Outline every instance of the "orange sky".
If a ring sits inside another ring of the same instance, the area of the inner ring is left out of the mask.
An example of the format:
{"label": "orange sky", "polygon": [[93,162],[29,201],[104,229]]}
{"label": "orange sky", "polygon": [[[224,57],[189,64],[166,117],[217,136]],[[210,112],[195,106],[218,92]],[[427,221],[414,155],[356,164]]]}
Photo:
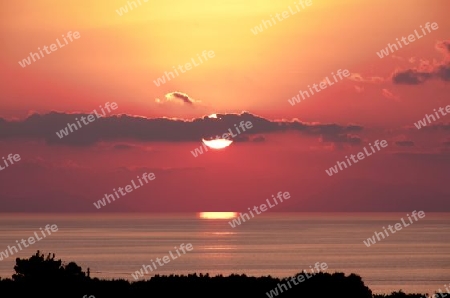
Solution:
{"label": "orange sky", "polygon": [[[34,138],[1,138],[0,158],[15,149],[24,160],[0,179],[11,183],[21,177],[36,187],[46,185],[42,197],[62,195],[83,198],[89,205],[95,196],[115,187],[110,179],[82,176],[88,173],[108,173],[119,184],[129,179],[112,173],[122,168],[132,171],[140,167],[159,170],[169,178],[141,197],[166,196],[171,203],[146,204],[147,209],[169,210],[182,194],[205,198],[216,194],[218,187],[222,193],[216,204],[196,199],[178,210],[207,211],[211,209],[230,211],[248,206],[238,199],[238,195],[251,197],[255,202],[284,189],[303,197],[320,198],[320,204],[305,205],[312,210],[320,210],[327,206],[327,197],[337,193],[346,198],[379,189],[376,185],[388,185],[384,195],[402,197],[388,209],[397,211],[409,208],[407,197],[419,193],[412,201],[418,201],[432,189],[440,199],[448,194],[439,177],[448,175],[448,148],[441,148],[449,136],[446,129],[428,132],[406,129],[432,110],[449,104],[449,79],[431,79],[421,84],[397,84],[392,79],[393,73],[417,70],[432,73],[449,63],[450,52],[440,51],[435,47],[450,37],[449,1],[396,1],[312,0],[312,5],[256,35],[250,30],[273,15],[295,6],[294,1],[248,0],[141,1],[142,5],[120,16],[116,11],[128,3],[123,0],[76,1],[70,2],[16,0],[2,4],[0,35],[2,46],[0,60],[0,118],[24,120],[30,114],[89,112],[108,102],[116,102],[119,108],[114,113],[140,116],[148,118],[165,117],[189,120],[214,113],[239,113],[245,111],[272,121],[293,120],[310,123],[333,123],[343,126],[354,124],[364,127],[358,147],[323,141],[320,136],[283,133],[264,134],[265,142],[235,144],[221,152],[194,158],[189,152],[202,144],[198,142],[155,143],[132,139],[115,139],[114,142],[131,144],[133,149],[114,152],[112,144],[93,144],[89,149],[72,146],[52,146]],[[377,139],[387,139],[391,145],[380,157],[373,157],[331,178],[323,172],[347,154],[360,151],[363,146]],[[318,83],[338,69],[347,69],[353,75],[292,107],[287,101],[311,84]],[[382,59],[375,54],[397,38],[411,34],[429,21],[438,23],[438,29]],[[79,31],[80,38],[23,68],[17,63],[39,48],[51,44],[69,31]],[[153,82],[174,66],[187,63],[206,50],[216,53],[213,58],[158,87]],[[71,180],[76,171],[80,185],[92,185],[91,193],[78,193],[78,186],[62,181],[55,190],[52,179],[60,179],[62,167]],[[192,105],[177,99],[165,101],[165,95],[176,91],[186,94],[195,101]],[[27,201],[33,192],[18,188],[10,191],[6,201],[19,197]],[[421,191],[401,192],[413,179]],[[354,179],[363,179],[364,190],[351,190]],[[396,146],[395,141],[414,141],[414,146]],[[438,198],[429,208],[440,209],[444,203]],[[359,205],[358,210],[370,209],[371,202]],[[303,200],[291,208],[302,212]],[[140,208],[127,201],[130,211]],[[178,192],[172,188],[174,183],[182,189]],[[258,189],[263,181],[268,187]],[[35,175],[42,176],[36,185]],[[375,209],[386,210],[374,203]],[[97,180],[96,187],[88,181]],[[449,123],[449,117],[441,122]]]}

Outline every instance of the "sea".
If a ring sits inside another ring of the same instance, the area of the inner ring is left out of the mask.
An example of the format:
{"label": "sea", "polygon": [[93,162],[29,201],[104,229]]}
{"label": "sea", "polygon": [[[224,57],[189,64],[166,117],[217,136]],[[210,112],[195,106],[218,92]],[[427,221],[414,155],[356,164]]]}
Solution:
{"label": "sea", "polygon": [[145,280],[156,274],[161,275],[199,273],[214,275],[245,274],[249,276],[259,276],[288,277],[314,266],[318,262],[327,264],[329,273],[337,272],[354,273],[362,277],[365,284],[376,294],[385,294],[401,290],[406,293],[432,294],[450,283],[450,213],[437,213],[425,212],[425,217],[396,232],[368,247],[362,242],[389,225],[400,223],[402,218],[408,223],[407,213],[273,213],[266,212],[233,227],[229,224],[230,218],[215,218],[214,214],[198,213],[154,214],[150,213],[68,214],[10,214],[0,213],[0,251],[34,235],[46,226],[56,224],[59,230],[0,261],[0,278],[11,278],[16,258],[29,258],[38,250],[45,254],[54,253],[66,263],[74,261],[86,271],[89,267],[91,277],[106,279],[121,279],[134,280],[131,274],[141,269],[143,265],[150,265],[152,260],[176,253],[181,244],[191,244],[193,249],[181,255],[144,276]]}

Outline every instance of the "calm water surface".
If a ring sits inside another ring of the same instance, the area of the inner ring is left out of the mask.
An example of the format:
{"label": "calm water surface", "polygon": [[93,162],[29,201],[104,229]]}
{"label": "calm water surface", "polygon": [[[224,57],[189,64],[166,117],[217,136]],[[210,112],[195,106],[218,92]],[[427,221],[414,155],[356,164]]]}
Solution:
{"label": "calm water surface", "polygon": [[153,274],[184,274],[196,272],[219,274],[243,273],[256,276],[269,275],[280,277],[291,276],[317,262],[327,262],[330,272],[356,273],[362,277],[365,283],[376,293],[388,293],[401,289],[406,292],[432,293],[450,282],[450,213],[426,213],[426,217],[368,248],[362,243],[376,231],[381,232],[384,225],[399,223],[402,217],[406,219],[406,213],[342,213],[330,214],[308,213],[272,213],[259,215],[237,227],[233,228],[224,220],[201,219],[195,214],[88,214],[64,215],[0,214],[0,250],[5,250],[7,246],[16,244],[15,240],[26,239],[47,224],[57,224],[59,231],[0,262],[0,277],[11,277],[16,257],[29,257],[38,250],[54,253],[65,262],[74,261],[84,269],[91,268],[91,277],[132,279],[131,274],[157,257],[161,258],[182,243],[192,243],[194,250],[157,269]]}

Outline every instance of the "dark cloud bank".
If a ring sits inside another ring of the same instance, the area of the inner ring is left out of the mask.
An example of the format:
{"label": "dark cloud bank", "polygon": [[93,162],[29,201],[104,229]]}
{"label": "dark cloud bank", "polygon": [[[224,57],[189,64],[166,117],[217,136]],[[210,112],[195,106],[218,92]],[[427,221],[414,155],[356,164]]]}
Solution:
{"label": "dark cloud bank", "polygon": [[[43,139],[50,145],[61,145],[84,146],[91,145],[99,141],[112,141],[125,139],[139,141],[191,142],[210,136],[221,135],[230,129],[236,134],[235,123],[237,127],[241,121],[249,121],[253,124],[252,128],[241,134],[241,136],[290,131],[295,131],[308,135],[318,136],[331,141],[336,140],[345,141],[347,134],[352,134],[361,131],[363,127],[356,125],[350,125],[344,126],[336,124],[313,124],[296,121],[278,121],[270,120],[245,112],[241,114],[217,114],[218,119],[205,117],[195,119],[191,121],[165,118],[157,118],[151,119],[143,117],[123,115],[100,118],[93,122],[83,126],[79,129],[60,139],[56,133],[67,127],[68,123],[75,123],[75,119],[89,114],[70,114],[55,112],[46,114],[34,114],[21,121],[10,121],[0,118],[0,139],[21,138],[30,138]],[[352,143],[357,140],[353,137],[346,140]],[[258,142],[265,139],[261,136],[257,136]],[[244,140],[252,138],[241,138]]]}

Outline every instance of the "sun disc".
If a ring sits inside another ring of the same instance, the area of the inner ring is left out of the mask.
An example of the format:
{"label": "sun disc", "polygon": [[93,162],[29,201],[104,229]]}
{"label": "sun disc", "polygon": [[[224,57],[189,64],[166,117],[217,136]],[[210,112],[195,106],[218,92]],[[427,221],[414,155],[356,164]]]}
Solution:
{"label": "sun disc", "polygon": [[202,139],[202,142],[207,146],[210,148],[215,149],[222,149],[229,146],[233,141],[225,139],[221,139],[207,140]]}

